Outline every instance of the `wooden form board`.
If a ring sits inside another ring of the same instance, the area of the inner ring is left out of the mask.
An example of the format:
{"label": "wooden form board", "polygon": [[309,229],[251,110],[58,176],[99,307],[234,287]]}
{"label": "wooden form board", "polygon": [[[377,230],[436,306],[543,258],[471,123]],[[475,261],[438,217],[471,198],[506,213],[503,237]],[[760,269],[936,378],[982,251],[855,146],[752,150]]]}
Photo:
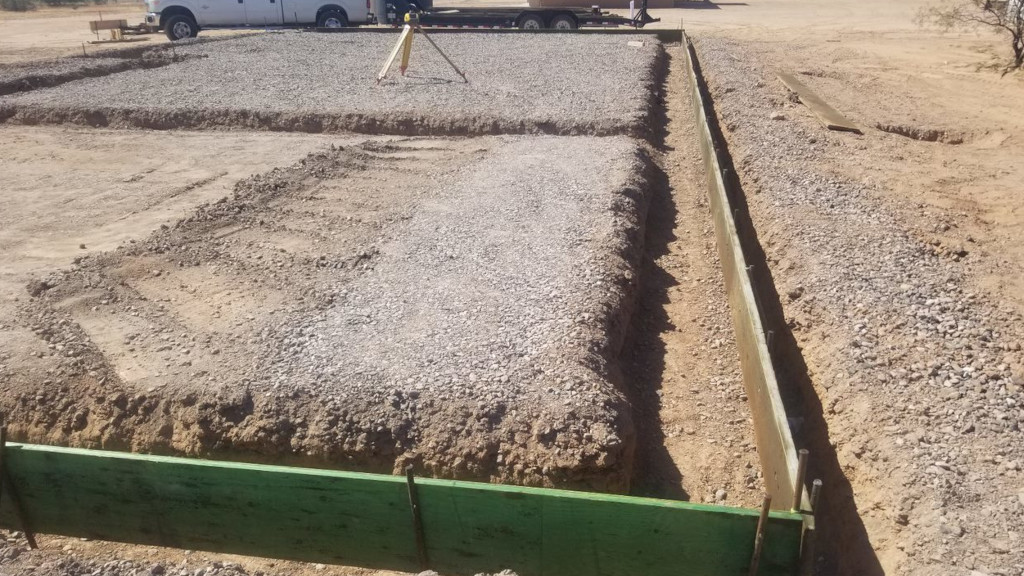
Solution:
{"label": "wooden form board", "polygon": [[[734,208],[730,202],[709,119],[713,113],[699,76],[699,66],[694,48],[684,34],[683,51],[688,65],[701,147],[708,179],[707,191],[715,229],[717,243],[739,351],[742,375],[752,413],[759,457],[767,491],[771,495],[773,509],[793,509],[798,462],[798,456],[789,426],[770,353],[761,316],[747,269],[747,262],[740,241],[733,215]],[[807,502],[806,490],[801,502]]]}
{"label": "wooden form board", "polygon": [[826,128],[839,131],[847,131],[862,134],[862,130],[855,124],[833,108],[791,74],[778,71],[777,76],[788,89],[797,94],[801,101],[813,112]]}
{"label": "wooden form board", "polygon": [[90,30],[93,32],[104,30],[120,30],[128,27],[127,20],[100,20],[96,21],[90,21]]}
{"label": "wooden form board", "polygon": [[[406,481],[401,477],[16,444],[9,444],[2,458],[36,532],[141,544],[416,572],[420,569]],[[523,576],[674,576],[685,574],[736,576],[747,574],[759,511],[634,497],[418,478],[416,484],[430,568],[446,574],[471,574],[508,568]],[[767,527],[759,575],[796,575],[803,526],[801,514],[772,512]],[[0,525],[20,528],[5,492],[0,505]]]}

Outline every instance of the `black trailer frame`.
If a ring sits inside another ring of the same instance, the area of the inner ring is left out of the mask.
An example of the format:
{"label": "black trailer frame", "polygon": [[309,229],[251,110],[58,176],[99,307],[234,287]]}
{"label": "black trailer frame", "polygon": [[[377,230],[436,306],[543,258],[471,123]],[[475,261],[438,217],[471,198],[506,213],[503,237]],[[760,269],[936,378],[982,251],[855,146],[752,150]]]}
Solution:
{"label": "black trailer frame", "polygon": [[538,8],[527,7],[467,8],[434,7],[431,0],[386,0],[386,22],[380,23],[395,26],[403,25],[406,13],[417,12],[420,25],[426,27],[467,28],[517,28],[531,30],[551,29],[570,30],[587,27],[611,27],[628,26],[641,29],[645,24],[660,21],[647,13],[647,0],[643,0],[641,7],[632,18],[616,15],[598,8],[566,7]]}

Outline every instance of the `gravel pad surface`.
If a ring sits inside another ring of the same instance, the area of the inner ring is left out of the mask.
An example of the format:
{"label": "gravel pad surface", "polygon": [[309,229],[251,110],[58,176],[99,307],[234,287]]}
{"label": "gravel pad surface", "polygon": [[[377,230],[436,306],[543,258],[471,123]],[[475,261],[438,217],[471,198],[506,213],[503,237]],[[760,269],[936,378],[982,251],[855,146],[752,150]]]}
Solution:
{"label": "gravel pad surface", "polygon": [[646,158],[632,138],[514,137],[373,142],[313,155],[300,164],[241,182],[233,198],[203,207],[181,223],[109,254],[86,258],[71,270],[33,284],[19,321],[53,345],[45,380],[34,374],[7,374],[0,398],[14,406],[26,401],[34,408],[4,411],[24,418],[8,424],[20,438],[189,453],[248,452],[264,459],[389,472],[413,463],[424,473],[522,483],[623,489],[628,485],[634,439],[629,406],[618,390],[617,358],[631,313],[646,205]]}
{"label": "gravel pad surface", "polygon": [[[5,98],[0,103],[0,118],[37,122],[71,122],[163,128],[229,126],[310,131],[350,131],[411,134],[491,134],[502,133],[617,134],[641,132],[652,102],[662,46],[649,36],[627,35],[432,34],[434,40],[468,76],[467,85],[421,37],[415,38],[410,67],[404,78],[396,66],[380,85],[374,81],[399,34],[361,33],[328,34],[289,32],[256,35],[175,47],[175,56],[201,56],[158,69],[133,71]],[[629,46],[629,41],[644,41],[644,46]]]}
{"label": "gravel pad surface", "polygon": [[0,95],[31,90],[42,87],[52,86],[73,80],[94,76],[100,76],[130,69],[136,67],[135,62],[131,59],[104,57],[73,57],[22,64],[0,65]]}

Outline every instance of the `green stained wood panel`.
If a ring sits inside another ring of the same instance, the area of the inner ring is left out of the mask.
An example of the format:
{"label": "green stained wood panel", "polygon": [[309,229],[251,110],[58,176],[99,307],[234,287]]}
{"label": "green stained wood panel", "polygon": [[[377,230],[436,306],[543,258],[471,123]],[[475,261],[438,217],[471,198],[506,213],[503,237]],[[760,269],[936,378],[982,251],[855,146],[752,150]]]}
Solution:
{"label": "green stained wood panel", "polygon": [[[416,572],[419,568],[405,479],[401,477],[13,444],[4,453],[4,466],[9,470],[36,532],[152,545]],[[758,511],[621,496],[430,479],[416,479],[430,567],[444,574],[467,574],[511,568],[523,576],[619,576],[746,575],[757,522]],[[772,512],[759,575],[796,574],[803,526],[800,514]],[[17,529],[9,498],[5,495],[0,506],[0,524]]]}
{"label": "green stained wood panel", "polygon": [[[433,565],[460,568],[456,572],[470,574],[507,567],[522,575],[573,576],[747,575],[758,516],[757,511],[623,496],[423,480],[418,483],[427,543]],[[796,574],[802,534],[801,515],[772,512],[767,528],[765,549],[759,575]]]}
{"label": "green stained wood panel", "polygon": [[[35,531],[42,533],[306,561],[416,571],[418,564],[404,480],[378,475],[344,474],[320,470],[226,463],[69,449],[9,445],[4,454],[4,466],[9,470]],[[15,526],[9,498],[1,499],[0,519],[4,525]]]}

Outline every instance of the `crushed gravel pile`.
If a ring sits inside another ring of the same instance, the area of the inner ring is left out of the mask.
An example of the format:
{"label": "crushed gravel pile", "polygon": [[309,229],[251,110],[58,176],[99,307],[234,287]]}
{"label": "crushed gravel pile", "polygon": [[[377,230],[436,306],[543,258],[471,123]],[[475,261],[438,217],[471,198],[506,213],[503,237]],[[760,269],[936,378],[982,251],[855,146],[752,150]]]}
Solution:
{"label": "crushed gravel pile", "polygon": [[634,440],[628,403],[620,392],[616,361],[631,311],[647,203],[647,161],[632,138],[518,137],[384,141],[313,155],[300,164],[243,181],[231,199],[205,206],[177,225],[103,256],[83,258],[72,270],[35,282],[18,321],[49,343],[47,372],[0,377],[0,406],[15,437],[38,441],[199,454],[245,454],[246,458],[391,472],[413,463],[421,473],[521,483],[621,490],[628,486]]}
{"label": "crushed gravel pile", "polygon": [[[853,551],[859,523],[876,544],[890,538],[900,541],[902,573],[955,574],[1021,574],[1024,566],[1021,518],[1024,512],[1024,408],[1021,315],[969,287],[970,259],[966,252],[938,252],[909,233],[909,222],[882,199],[885,192],[874,185],[814,168],[832,161],[842,166],[843,150],[869,138],[824,131],[802,106],[792,104],[774,75],[736,41],[701,39],[698,50],[735,163],[742,176],[752,218],[772,269],[790,327],[804,352],[843,471],[861,490],[852,494],[839,483],[825,485],[824,509],[836,515],[819,525]],[[831,559],[849,573],[871,573],[869,553]],[[857,512],[853,521],[838,514],[842,508]]]}
{"label": "crushed gravel pile", "polygon": [[0,95],[3,95],[45,87],[54,86],[73,80],[96,76],[102,76],[136,67],[132,59],[101,57],[73,57],[20,64],[0,65]]}
{"label": "crushed gravel pile", "polygon": [[136,48],[106,51],[103,56],[79,56],[6,65],[0,65],[0,96],[55,86],[81,79],[102,77],[130,70],[155,68],[177,62],[181,62],[200,55],[189,56],[163,46],[144,49]]}
{"label": "crushed gravel pile", "polygon": [[[609,135],[644,132],[663,55],[662,46],[649,36],[617,35],[436,34],[432,37],[470,79],[467,85],[422,38],[415,39],[410,68],[404,78],[396,67],[379,86],[374,80],[397,38],[397,34],[288,32],[256,35],[176,47],[174,55],[200,57],[153,70],[136,70],[106,77],[85,80],[0,100],[0,120],[28,122],[69,122],[99,125],[174,128],[238,127],[316,132],[349,131],[380,133],[454,135],[465,134],[534,133]],[[630,46],[628,42],[640,40],[643,46]]]}

